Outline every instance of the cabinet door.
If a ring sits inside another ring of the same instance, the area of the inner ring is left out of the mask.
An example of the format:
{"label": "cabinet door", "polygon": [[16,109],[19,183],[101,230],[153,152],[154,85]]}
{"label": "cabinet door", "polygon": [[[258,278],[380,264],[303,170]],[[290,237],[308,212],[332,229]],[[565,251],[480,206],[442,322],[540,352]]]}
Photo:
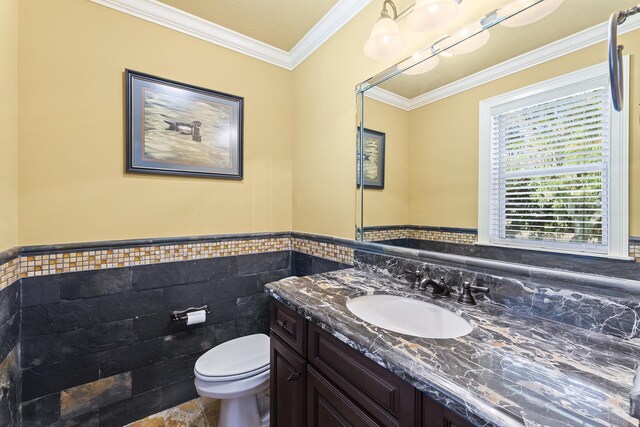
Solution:
{"label": "cabinet door", "polygon": [[416,400],[420,397],[413,386],[386,370],[336,338],[309,322],[308,329],[308,362],[319,372],[367,413],[376,423],[386,427],[415,426]]}
{"label": "cabinet door", "polygon": [[420,425],[423,427],[471,427],[471,423],[466,421],[425,395],[422,395],[422,406],[421,421]]}
{"label": "cabinet door", "polygon": [[307,387],[307,427],[369,427],[378,425],[327,380],[310,366],[308,366]]}
{"label": "cabinet door", "polygon": [[304,427],[305,423],[306,399],[306,362],[273,333],[270,338],[271,346],[270,373],[271,377],[270,402],[271,406],[270,417],[272,427]]}

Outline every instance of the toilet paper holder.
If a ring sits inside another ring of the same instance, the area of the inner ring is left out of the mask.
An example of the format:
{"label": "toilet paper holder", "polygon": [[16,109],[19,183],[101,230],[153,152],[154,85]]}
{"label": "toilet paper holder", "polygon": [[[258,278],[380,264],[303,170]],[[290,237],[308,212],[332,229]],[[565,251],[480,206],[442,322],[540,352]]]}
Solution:
{"label": "toilet paper holder", "polygon": [[212,314],[207,304],[200,307],[191,307],[184,310],[178,310],[171,312],[170,317],[172,321],[182,321],[187,319],[187,314],[193,312],[203,310],[208,314]]}

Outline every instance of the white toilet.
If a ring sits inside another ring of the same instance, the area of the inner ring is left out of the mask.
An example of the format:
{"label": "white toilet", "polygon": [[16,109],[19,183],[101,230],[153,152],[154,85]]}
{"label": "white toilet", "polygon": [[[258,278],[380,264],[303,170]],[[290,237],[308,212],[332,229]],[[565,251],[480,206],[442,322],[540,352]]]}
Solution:
{"label": "white toilet", "polygon": [[194,370],[196,390],[200,396],[222,399],[218,427],[267,427],[269,423],[269,412],[260,417],[256,396],[269,386],[269,369],[270,365],[269,336],[262,334],[254,334],[229,341],[215,347],[203,354],[196,362]]}

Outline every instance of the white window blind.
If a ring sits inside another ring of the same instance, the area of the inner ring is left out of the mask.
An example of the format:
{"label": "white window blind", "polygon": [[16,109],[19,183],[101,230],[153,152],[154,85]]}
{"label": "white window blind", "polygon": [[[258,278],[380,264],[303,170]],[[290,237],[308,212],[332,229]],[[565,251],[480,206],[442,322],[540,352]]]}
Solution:
{"label": "white window blind", "polygon": [[620,257],[628,256],[627,169],[627,122],[622,115],[613,111],[610,100],[606,65],[597,66],[481,102],[479,243],[578,253],[586,253]]}
{"label": "white window blind", "polygon": [[602,253],[607,251],[608,219],[609,109],[608,87],[601,87],[494,115],[492,119],[492,192],[491,233],[494,241],[515,240],[523,244],[544,242],[548,246],[569,246]]}

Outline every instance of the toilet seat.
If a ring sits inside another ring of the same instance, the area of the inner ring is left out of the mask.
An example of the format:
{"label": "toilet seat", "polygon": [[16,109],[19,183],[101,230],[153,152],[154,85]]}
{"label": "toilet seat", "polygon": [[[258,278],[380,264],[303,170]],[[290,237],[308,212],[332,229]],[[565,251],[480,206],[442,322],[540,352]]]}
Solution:
{"label": "toilet seat", "polygon": [[269,369],[270,360],[269,347],[269,336],[262,334],[255,334],[228,341],[209,350],[197,360],[194,369],[195,376],[203,381],[222,382],[245,379],[260,374]]}
{"label": "toilet seat", "polygon": [[208,381],[195,378],[194,383],[199,395],[209,397],[220,399],[230,399],[250,395],[254,395],[259,392],[268,387],[270,372],[267,370],[260,374],[240,380],[230,381]]}
{"label": "toilet seat", "polygon": [[269,370],[270,366],[267,364],[267,365],[252,371],[235,375],[225,376],[209,376],[200,374],[198,371],[194,370],[194,373],[197,378],[203,381],[216,382],[223,382],[239,380],[244,379],[261,374],[262,373]]}
{"label": "toilet seat", "polygon": [[260,414],[257,402],[257,394],[263,392],[269,387],[270,367],[270,345],[269,336],[262,334],[256,334],[231,340],[209,350],[196,361],[194,368],[194,385],[199,396],[221,399],[219,427],[268,427],[270,422],[268,410],[265,414]]}

